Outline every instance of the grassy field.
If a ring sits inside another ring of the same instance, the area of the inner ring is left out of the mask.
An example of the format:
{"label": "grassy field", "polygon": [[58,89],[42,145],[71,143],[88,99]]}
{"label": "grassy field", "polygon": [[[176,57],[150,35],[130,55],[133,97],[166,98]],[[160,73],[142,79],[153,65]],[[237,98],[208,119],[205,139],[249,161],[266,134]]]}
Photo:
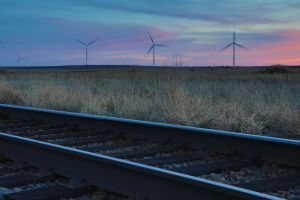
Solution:
{"label": "grassy field", "polygon": [[300,68],[269,70],[265,68],[241,69],[229,69],[221,68],[215,69],[185,68],[147,68],[130,67],[108,69],[110,68],[84,70],[80,69],[68,70],[49,69],[45,70],[26,70],[22,69],[16,70],[0,70],[0,103],[14,104],[71,111],[152,121],[241,132],[300,139]]}

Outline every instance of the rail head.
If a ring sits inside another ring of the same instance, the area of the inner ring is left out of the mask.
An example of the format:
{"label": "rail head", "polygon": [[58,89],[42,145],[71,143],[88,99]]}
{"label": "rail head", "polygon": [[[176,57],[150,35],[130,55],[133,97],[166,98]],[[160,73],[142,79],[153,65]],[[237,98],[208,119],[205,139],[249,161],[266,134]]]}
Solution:
{"label": "rail head", "polygon": [[228,137],[232,137],[236,138],[267,142],[271,143],[275,143],[289,145],[293,145],[300,148],[300,141],[290,139],[278,138],[275,137],[258,135],[242,133],[226,131],[210,129],[202,128],[187,126],[163,123],[146,121],[131,119],[122,118],[96,115],[83,113],[69,112],[67,111],[55,110],[40,108],[29,107],[13,105],[4,104],[0,104],[0,110],[5,109],[12,111],[12,110],[19,111],[27,111],[35,113],[41,113],[48,114],[59,115],[67,117],[72,117],[92,119],[110,122],[112,123],[129,124],[127,125],[150,127],[156,127],[164,129],[171,129],[184,131],[188,131],[195,134],[206,133],[213,135],[218,135]]}

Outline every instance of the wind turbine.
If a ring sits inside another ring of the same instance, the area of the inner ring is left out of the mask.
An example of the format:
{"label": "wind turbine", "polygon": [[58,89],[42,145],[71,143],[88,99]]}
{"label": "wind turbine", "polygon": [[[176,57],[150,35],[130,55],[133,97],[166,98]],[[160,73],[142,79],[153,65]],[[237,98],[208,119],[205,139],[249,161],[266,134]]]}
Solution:
{"label": "wind turbine", "polygon": [[88,65],[88,46],[92,45],[93,43],[97,41],[97,39],[95,39],[89,42],[89,43],[81,41],[82,40],[76,39],[76,41],[77,41],[83,45],[85,46],[86,57],[85,61],[86,59],[86,65]]}
{"label": "wind turbine", "polygon": [[153,66],[155,66],[155,47],[160,47],[167,46],[167,45],[155,43],[153,39],[153,38],[149,32],[148,33],[148,34],[152,44],[147,53],[148,56],[149,54],[152,50],[153,56]]}
{"label": "wind turbine", "polygon": [[17,55],[16,63],[18,63],[22,60],[26,59],[26,57],[22,57],[16,49],[16,57]]}
{"label": "wind turbine", "polygon": [[233,67],[235,67],[236,63],[236,46],[241,48],[245,50],[249,50],[247,48],[243,46],[236,42],[236,34],[237,33],[233,32],[233,42],[228,45],[219,51],[221,52],[232,46],[233,48]]}

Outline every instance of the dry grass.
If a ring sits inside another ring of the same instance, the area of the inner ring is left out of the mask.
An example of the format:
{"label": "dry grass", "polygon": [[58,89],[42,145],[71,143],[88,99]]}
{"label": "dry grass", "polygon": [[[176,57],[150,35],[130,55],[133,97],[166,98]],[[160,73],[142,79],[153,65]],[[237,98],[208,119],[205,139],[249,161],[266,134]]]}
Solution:
{"label": "dry grass", "polygon": [[0,74],[0,103],[15,104],[72,111],[95,114],[178,124],[241,132],[270,135],[300,139],[300,73],[298,69],[288,73],[260,73],[256,70],[230,70],[218,69],[214,70],[204,69],[147,69],[129,68],[127,69],[106,69],[81,72],[77,71],[50,71],[45,72],[31,71],[11,71]]}

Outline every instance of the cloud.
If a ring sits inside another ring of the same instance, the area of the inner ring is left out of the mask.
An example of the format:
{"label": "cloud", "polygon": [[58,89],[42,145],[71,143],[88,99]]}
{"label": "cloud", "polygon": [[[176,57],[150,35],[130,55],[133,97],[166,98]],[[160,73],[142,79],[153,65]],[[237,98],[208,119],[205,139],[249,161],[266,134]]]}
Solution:
{"label": "cloud", "polygon": [[[154,16],[169,17],[201,21],[201,20],[220,23],[227,24],[250,23],[278,23],[282,21],[275,19],[271,18],[266,15],[256,15],[252,13],[262,8],[256,7],[255,4],[246,7],[245,4],[241,4],[235,3],[239,1],[226,1],[222,0],[212,1],[205,0],[200,2],[192,0],[187,1],[179,0],[174,1],[170,0],[159,1],[137,0],[126,1],[122,0],[101,1],[91,0],[87,0],[83,1],[78,1],[76,5],[83,6],[87,6],[91,7],[118,11],[125,12],[140,14],[145,14]],[[265,11],[267,9],[262,9]]]}

